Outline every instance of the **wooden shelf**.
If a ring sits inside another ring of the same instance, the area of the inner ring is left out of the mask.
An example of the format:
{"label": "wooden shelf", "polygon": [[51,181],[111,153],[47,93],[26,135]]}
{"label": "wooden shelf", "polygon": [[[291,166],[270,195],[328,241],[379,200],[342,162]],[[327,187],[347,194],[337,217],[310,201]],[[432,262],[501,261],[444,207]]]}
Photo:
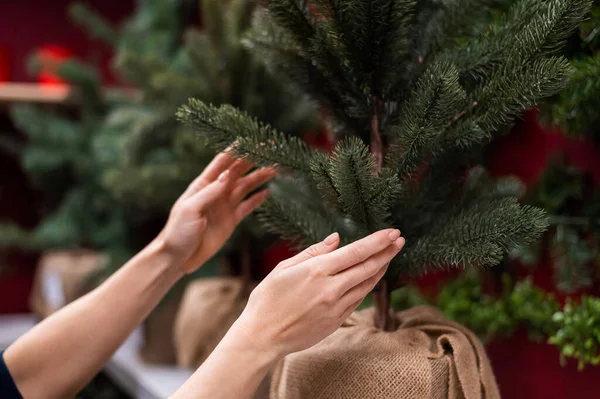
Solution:
{"label": "wooden shelf", "polygon": [[[77,98],[76,94],[70,86],[52,85],[43,85],[35,83],[0,83],[0,103],[28,102],[32,103],[49,104],[58,104],[77,103]],[[135,98],[138,94],[137,90],[115,87],[107,87],[103,88],[104,94],[119,93]]]}
{"label": "wooden shelf", "polygon": [[24,102],[47,103],[63,103],[69,99],[72,89],[67,86],[45,86],[33,83],[0,83],[0,102]]}

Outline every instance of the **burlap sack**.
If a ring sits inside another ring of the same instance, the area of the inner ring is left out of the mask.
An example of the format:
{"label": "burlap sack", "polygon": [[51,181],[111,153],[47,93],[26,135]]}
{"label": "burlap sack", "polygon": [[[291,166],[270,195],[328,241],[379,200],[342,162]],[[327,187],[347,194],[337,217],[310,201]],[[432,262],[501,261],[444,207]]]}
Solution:
{"label": "burlap sack", "polygon": [[99,272],[106,261],[106,256],[100,253],[84,250],[74,250],[70,251],[52,251],[44,253],[39,261],[33,286],[29,301],[32,311],[45,318],[57,310],[75,300],[93,288],[92,278],[95,273]]}
{"label": "burlap sack", "polygon": [[242,278],[230,278],[210,278],[200,279],[189,284],[185,290],[180,307],[175,320],[174,336],[177,364],[182,367],[199,367],[217,345],[243,310],[248,298],[248,285]]}
{"label": "burlap sack", "polygon": [[333,334],[317,345],[304,351],[290,355],[279,362],[274,373],[271,388],[271,399],[406,399],[410,398],[493,399],[501,397],[488,359],[483,346],[475,335],[464,327],[448,320],[435,308],[420,306],[396,314],[398,329],[393,332],[384,332],[373,327],[373,308],[356,312]]}
{"label": "burlap sack", "polygon": [[142,326],[144,339],[139,351],[140,358],[145,362],[151,364],[155,364],[172,365],[176,364],[176,358],[174,344],[174,326],[175,320],[181,301],[181,292],[171,294],[153,310],[144,322]]}

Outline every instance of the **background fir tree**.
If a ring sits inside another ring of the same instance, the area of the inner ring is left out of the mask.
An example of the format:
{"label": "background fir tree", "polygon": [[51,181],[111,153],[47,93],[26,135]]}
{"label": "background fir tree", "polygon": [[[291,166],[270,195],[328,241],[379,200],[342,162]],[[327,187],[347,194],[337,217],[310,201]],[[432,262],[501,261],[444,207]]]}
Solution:
{"label": "background fir tree", "polygon": [[[30,105],[15,105],[11,112],[16,126],[27,135],[26,143],[5,143],[4,147],[20,157],[22,165],[35,186],[40,189],[43,200],[40,211],[43,219],[33,231],[25,231],[14,225],[0,224],[0,245],[37,250],[60,248],[88,248],[112,254],[111,266],[117,266],[140,249],[163,224],[164,214],[142,212],[140,208],[120,201],[103,186],[104,174],[119,161],[122,132],[104,121],[111,110],[135,102],[135,91],[126,89],[107,91],[102,88],[100,74],[93,65],[72,59],[56,65],[56,73],[73,87],[73,105],[67,108],[53,108]],[[97,14],[80,4],[74,4],[69,10],[73,20],[86,28],[93,36],[106,42],[120,53],[132,48],[144,47],[147,52],[161,52],[166,48],[177,46],[186,23],[184,17],[193,2],[184,1],[140,1],[133,16],[120,27],[113,27]],[[40,65],[35,55],[30,63],[34,70]]]}
{"label": "background fir tree", "polygon": [[[2,235],[5,245],[42,249],[61,247],[89,247],[103,250],[116,245],[121,247],[119,261],[135,253],[162,225],[174,201],[215,155],[215,151],[176,121],[175,110],[192,95],[214,103],[234,103],[250,113],[292,135],[309,134],[317,125],[314,105],[305,95],[282,84],[266,72],[264,65],[254,59],[241,43],[244,33],[248,30],[255,2],[247,0],[216,1],[161,0],[139,3],[133,17],[120,27],[112,26],[93,10],[81,3],[74,3],[70,9],[71,17],[94,37],[114,48],[114,68],[120,78],[134,89],[135,95],[107,98],[103,95],[97,71],[93,67],[72,60],[60,66],[59,74],[85,94],[82,108],[64,115],[30,106],[15,112],[15,119],[21,129],[36,135],[26,145],[22,154],[25,161],[39,164],[26,169],[36,178],[54,191],[54,196],[44,189],[50,208],[59,206],[58,216],[51,214],[34,232],[26,232],[14,226],[4,226]],[[250,220],[242,230],[246,242],[262,235]],[[62,178],[47,157],[71,171],[86,173]],[[96,217],[96,208],[88,209],[89,204],[102,205],[102,213]],[[198,21],[198,13],[202,18],[202,28],[188,28]],[[83,192],[74,205],[69,194]],[[53,135],[67,137],[62,141],[53,139]],[[103,228],[112,230],[100,235]],[[117,225],[109,224],[109,216]]]}
{"label": "background fir tree", "polygon": [[176,121],[175,110],[190,97],[199,98],[208,103],[217,104],[229,103],[291,135],[306,134],[316,127],[314,106],[299,93],[283,85],[276,79],[266,73],[265,69],[243,46],[241,41],[249,26],[255,2],[250,0],[203,0],[198,3],[203,27],[186,30],[180,45],[181,34],[167,25],[159,32],[167,42],[176,44],[159,53],[152,46],[147,49],[135,45],[137,39],[126,46],[121,45],[116,67],[117,71],[140,90],[141,95],[138,100],[112,109],[107,118],[107,125],[122,132],[118,162],[105,174],[104,183],[118,198],[152,210],[166,213],[177,197],[215,155],[215,151],[195,136],[191,130]]}
{"label": "background fir tree", "polygon": [[571,60],[574,70],[568,87],[556,96],[542,108],[542,118],[544,122],[562,128],[566,133],[576,136],[586,136],[592,138],[597,145],[600,138],[600,7],[600,2],[594,1],[589,18],[580,25],[578,30],[569,40],[564,52],[565,56]]}
{"label": "background fir tree", "polygon": [[[117,132],[104,130],[99,131],[106,111],[112,104],[125,100],[119,95],[107,96],[102,92],[98,73],[95,69],[76,60],[69,60],[58,65],[57,74],[71,84],[79,105],[69,109],[55,110],[38,106],[22,104],[13,106],[11,111],[13,120],[17,128],[27,135],[26,143],[13,143],[12,148],[16,148],[23,167],[33,183],[41,192],[44,199],[40,210],[43,216],[41,223],[32,231],[25,231],[16,226],[4,224],[0,226],[0,245],[5,246],[15,246],[27,249],[71,248],[78,247],[96,248],[123,247],[131,238],[129,228],[133,223],[126,210],[117,204],[100,184],[100,177],[106,165],[107,157],[114,149]],[[37,61],[34,56],[31,63],[35,67]]]}
{"label": "background fir tree", "polygon": [[319,240],[332,231],[340,231],[345,243],[385,226],[400,227],[407,242],[402,255],[393,260],[376,296],[377,326],[391,329],[388,313],[388,292],[409,277],[435,267],[493,266],[501,261],[506,251],[535,240],[546,227],[546,219],[541,209],[517,204],[513,184],[491,180],[481,168],[473,168],[476,153],[521,112],[564,87],[572,70],[566,59],[556,54],[590,8],[589,0],[519,1],[504,16],[477,33],[472,31],[481,14],[492,10],[464,0],[437,2],[339,0],[332,1],[266,0],[267,12],[256,15],[255,28],[245,43],[256,54],[261,56],[272,71],[299,85],[326,109],[338,144],[331,155],[323,154],[228,105],[215,107],[194,99],[179,110],[179,117],[219,150],[231,144],[239,154],[261,164],[278,164],[290,173],[281,180],[295,179],[283,189],[274,188],[271,200],[264,205],[259,217],[270,230],[305,245]]}
{"label": "background fir tree", "polygon": [[[150,41],[169,43],[169,46],[136,46],[142,37],[131,33],[119,43],[115,66],[118,73],[139,90],[140,95],[136,100],[111,108],[105,122],[108,129],[121,131],[116,158],[103,175],[103,186],[123,203],[151,213],[167,216],[171,206],[180,194],[216,154],[215,150],[176,120],[175,110],[192,95],[214,104],[232,103],[254,116],[293,136],[307,135],[317,128],[315,106],[305,95],[283,84],[266,72],[264,65],[256,60],[244,47],[241,41],[250,26],[252,12],[257,2],[250,0],[204,0],[197,3],[198,9],[187,8],[188,13],[199,13],[201,28],[193,27],[184,31],[165,23],[152,31],[156,38]],[[262,249],[271,241],[251,217],[241,225],[226,249],[234,273],[247,273],[250,268],[255,279],[265,273],[251,266],[262,258]],[[178,13],[177,8],[162,12]]]}

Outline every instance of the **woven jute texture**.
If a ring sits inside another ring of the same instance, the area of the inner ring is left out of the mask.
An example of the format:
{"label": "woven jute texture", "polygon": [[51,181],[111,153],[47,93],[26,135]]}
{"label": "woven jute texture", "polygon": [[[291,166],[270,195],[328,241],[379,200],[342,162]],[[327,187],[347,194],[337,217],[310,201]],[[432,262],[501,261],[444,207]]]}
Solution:
{"label": "woven jute texture", "polygon": [[394,314],[399,328],[393,332],[384,332],[374,327],[373,308],[353,313],[338,330],[320,343],[304,351],[289,355],[278,363],[273,376],[270,394],[270,399],[405,399],[409,398],[494,399],[501,397],[488,359],[482,344],[474,334],[464,327],[448,320],[436,309],[426,306],[420,306]]}
{"label": "woven jute texture", "polygon": [[177,292],[170,295],[159,304],[150,314],[143,324],[143,343],[140,348],[139,354],[141,359],[145,362],[151,364],[156,364],[171,365],[176,363],[174,343],[174,327],[175,319],[181,300],[181,293]]}
{"label": "woven jute texture", "polygon": [[100,253],[84,250],[73,250],[69,251],[50,251],[43,254],[38,264],[33,287],[29,300],[30,306],[33,312],[44,318],[83,295],[93,288],[93,277],[95,273],[99,272],[106,261],[106,256]]}
{"label": "woven jute texture", "polygon": [[189,284],[185,290],[179,310],[176,316],[174,330],[174,341],[176,353],[177,364],[182,367],[199,367],[214,349],[243,310],[248,299],[247,284],[242,278],[214,278],[200,279]]}

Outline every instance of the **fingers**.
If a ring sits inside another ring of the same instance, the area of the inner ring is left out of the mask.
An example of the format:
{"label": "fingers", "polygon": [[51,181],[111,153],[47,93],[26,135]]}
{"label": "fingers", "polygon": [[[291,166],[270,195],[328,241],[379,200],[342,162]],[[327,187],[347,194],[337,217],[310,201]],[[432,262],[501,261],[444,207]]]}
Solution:
{"label": "fingers", "polygon": [[237,159],[226,150],[218,154],[204,170],[188,187],[181,197],[183,199],[189,198],[195,194],[200,190],[215,181],[224,171],[229,170],[233,181],[239,178],[249,171],[253,166],[252,164],[244,160]]}
{"label": "fingers", "polygon": [[401,245],[391,245],[362,262],[356,265],[346,269],[334,276],[340,283],[342,287],[346,287],[346,290],[363,283],[379,273],[401,250],[405,242],[404,238],[398,238],[397,241]]}
{"label": "fingers", "polygon": [[349,306],[358,301],[360,303],[368,293],[370,293],[385,274],[388,268],[389,263],[377,270],[376,274],[358,284],[354,286],[343,295],[340,300],[340,307],[343,309]]}
{"label": "fingers", "polygon": [[200,177],[204,178],[206,181],[211,182],[217,179],[218,176],[232,165],[236,160],[236,159],[231,153],[228,148],[226,150],[218,154],[209,164],[204,170],[201,174]]}
{"label": "fingers", "polygon": [[344,310],[340,318],[340,323],[343,323],[356,309],[362,302],[363,298],[353,303]]}
{"label": "fingers", "polygon": [[222,152],[217,155],[203,171],[201,174],[192,181],[181,197],[183,199],[189,198],[205,186],[216,180],[219,175],[230,167],[236,160],[234,157],[227,152]]}
{"label": "fingers", "polygon": [[326,254],[331,252],[338,248],[340,241],[340,237],[337,232],[332,234],[327,237],[322,241],[307,248],[293,257],[286,260],[282,262],[277,266],[280,268],[285,268],[293,266],[317,256]]}
{"label": "fingers", "polygon": [[231,185],[232,179],[232,174],[231,169],[227,169],[218,176],[216,180],[209,184],[201,190],[195,193],[189,198],[186,200],[187,206],[191,207],[196,212],[200,212],[205,209],[209,205],[219,199],[224,198]]}
{"label": "fingers", "polygon": [[269,190],[265,189],[253,195],[249,198],[238,205],[235,211],[235,216],[236,224],[240,222],[257,208],[267,199],[269,194]]}
{"label": "fingers", "polygon": [[277,173],[275,169],[269,168],[261,168],[239,179],[236,184],[234,189],[233,189],[231,198],[232,202],[237,204],[245,198],[249,194],[273,178]]}
{"label": "fingers", "polygon": [[373,255],[385,249],[397,241],[400,236],[400,231],[395,229],[383,229],[364,238],[326,255],[319,261],[324,269],[323,272],[330,275],[336,274],[352,266],[364,261]]}
{"label": "fingers", "polygon": [[234,182],[239,179],[252,169],[253,164],[245,160],[238,159],[231,165],[229,169],[231,173],[231,177]]}

